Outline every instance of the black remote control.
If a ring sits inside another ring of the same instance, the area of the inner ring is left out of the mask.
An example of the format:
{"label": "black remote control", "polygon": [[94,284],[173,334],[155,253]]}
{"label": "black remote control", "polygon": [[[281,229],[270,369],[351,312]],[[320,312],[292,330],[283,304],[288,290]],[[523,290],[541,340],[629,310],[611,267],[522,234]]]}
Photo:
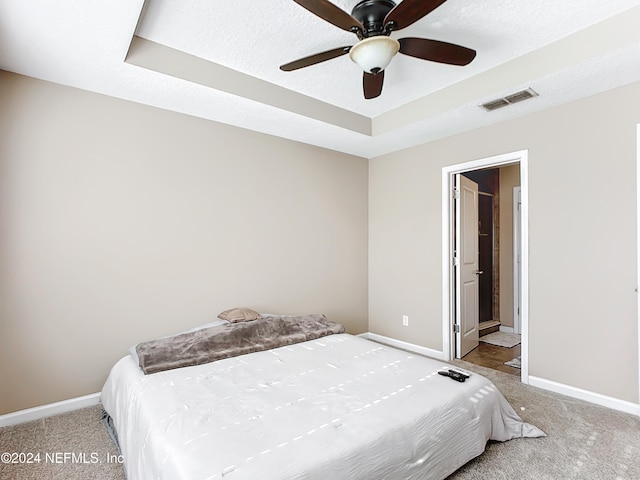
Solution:
{"label": "black remote control", "polygon": [[456,371],[452,370],[439,370],[438,373],[439,374],[443,376],[446,376],[455,380],[459,382],[464,382],[468,377],[468,376]]}

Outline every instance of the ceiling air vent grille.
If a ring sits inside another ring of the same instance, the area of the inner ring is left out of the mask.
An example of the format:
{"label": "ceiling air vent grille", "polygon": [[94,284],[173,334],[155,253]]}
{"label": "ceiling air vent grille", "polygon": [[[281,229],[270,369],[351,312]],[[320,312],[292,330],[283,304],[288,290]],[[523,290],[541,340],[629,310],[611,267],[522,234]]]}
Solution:
{"label": "ceiling air vent grille", "polygon": [[481,105],[486,111],[492,111],[509,105],[515,103],[520,102],[524,100],[538,96],[538,94],[533,89],[529,88],[528,89],[520,91],[502,98],[490,101]]}

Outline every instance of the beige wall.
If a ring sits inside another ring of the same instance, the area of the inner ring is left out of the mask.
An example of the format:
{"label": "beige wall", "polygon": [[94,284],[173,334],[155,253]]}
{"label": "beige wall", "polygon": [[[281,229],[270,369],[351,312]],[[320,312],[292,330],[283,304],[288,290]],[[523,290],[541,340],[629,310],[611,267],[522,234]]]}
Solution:
{"label": "beige wall", "polygon": [[[369,331],[442,351],[441,186],[441,167],[523,149],[529,150],[529,374],[627,401],[638,402],[638,331],[636,286],[636,125],[640,121],[640,83],[511,121],[455,136],[369,161]],[[401,315],[412,315],[409,327],[402,327]]]}
{"label": "beige wall", "polygon": [[[369,191],[369,331],[442,351],[441,220],[441,167],[520,150],[529,150],[529,221],[530,267],[529,286],[529,374],[627,401],[638,402],[638,344],[636,248],[636,126],[640,121],[640,83],[493,126],[483,128],[371,160]],[[410,327],[402,327],[402,314],[410,315]]]}
{"label": "beige wall", "polygon": [[519,165],[510,165],[499,169],[499,200],[500,218],[499,241],[500,248],[499,252],[500,284],[500,321],[502,326],[514,327],[514,296],[513,227],[513,188],[520,185],[520,170]]}
{"label": "beige wall", "polygon": [[0,71],[0,414],[100,391],[110,367],[136,342],[210,321],[223,309],[243,305],[262,311],[289,313],[324,313],[356,334],[367,330],[367,161],[366,160]]}

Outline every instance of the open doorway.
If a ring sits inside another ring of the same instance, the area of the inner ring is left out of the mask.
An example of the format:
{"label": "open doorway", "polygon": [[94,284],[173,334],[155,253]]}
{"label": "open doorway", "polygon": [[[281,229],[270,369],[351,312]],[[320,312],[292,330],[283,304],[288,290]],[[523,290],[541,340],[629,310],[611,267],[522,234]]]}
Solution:
{"label": "open doorway", "polygon": [[[443,168],[443,340],[447,359],[458,358],[519,375],[524,383],[528,383],[527,294],[528,257],[526,220],[527,216],[527,151],[521,151]],[[511,337],[519,333],[520,337],[515,346],[502,347],[487,341],[477,341],[485,337]],[[511,365],[500,366],[519,357],[519,369]],[[518,187],[520,197],[514,195],[514,187]],[[512,205],[519,198],[518,211]],[[477,257],[475,265],[468,261]],[[519,218],[521,228],[515,228]]]}
{"label": "open doorway", "polygon": [[478,285],[478,308],[477,312],[478,332],[478,340],[470,351],[456,351],[456,357],[468,362],[515,375],[520,375],[521,355],[521,337],[519,331],[518,318],[514,318],[514,300],[518,300],[519,296],[514,296],[514,289],[520,284],[515,275],[519,271],[514,265],[515,223],[520,220],[514,217],[513,190],[520,187],[519,163],[503,166],[485,168],[459,173],[477,185],[477,226],[471,233],[468,228],[453,229],[453,235],[476,235],[478,263],[476,278]]}

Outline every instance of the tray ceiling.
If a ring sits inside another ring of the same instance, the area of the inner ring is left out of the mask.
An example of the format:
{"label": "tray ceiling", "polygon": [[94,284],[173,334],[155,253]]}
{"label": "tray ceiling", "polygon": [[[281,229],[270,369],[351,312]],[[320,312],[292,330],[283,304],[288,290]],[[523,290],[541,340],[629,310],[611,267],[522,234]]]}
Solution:
{"label": "tray ceiling", "polygon": [[[293,72],[282,72],[278,66],[313,53],[356,43],[357,37],[321,20],[291,0],[221,2],[209,0],[98,0],[90,2],[30,0],[4,0],[0,5],[0,68],[18,73],[369,158],[550,107],[640,80],[640,0],[582,1],[450,0],[413,25],[391,35],[396,38],[415,36],[451,42],[478,50],[476,59],[466,67],[448,66],[397,54],[387,68],[382,96],[366,101],[362,94],[362,73],[347,55]],[[489,113],[478,105],[532,87],[540,96]],[[350,12],[358,0],[334,0],[336,5]]]}

